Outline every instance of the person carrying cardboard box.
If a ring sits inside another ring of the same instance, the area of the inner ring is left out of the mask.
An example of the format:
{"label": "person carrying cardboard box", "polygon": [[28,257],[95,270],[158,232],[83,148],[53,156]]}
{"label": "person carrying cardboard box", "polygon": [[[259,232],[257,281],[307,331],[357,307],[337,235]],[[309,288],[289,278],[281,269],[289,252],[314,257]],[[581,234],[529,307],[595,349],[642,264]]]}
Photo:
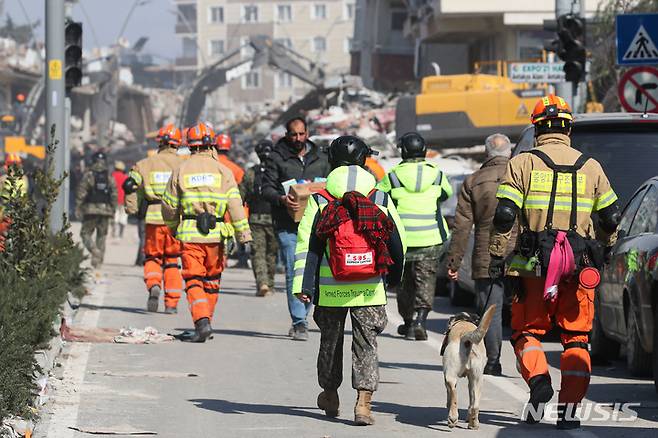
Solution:
{"label": "person carrying cardboard box", "polygon": [[263,186],[263,195],[272,205],[272,213],[275,229],[282,251],[286,273],[286,287],[289,311],[292,321],[292,326],[289,333],[293,340],[308,340],[307,317],[311,304],[301,302],[292,295],[292,285],[294,274],[295,250],[297,238],[298,221],[294,217],[302,217],[305,206],[299,188],[291,189],[295,184],[319,182],[329,174],[330,169],[326,154],[316,145],[308,139],[308,130],[304,118],[297,117],[286,122],[286,135],[277,142],[267,163]]}

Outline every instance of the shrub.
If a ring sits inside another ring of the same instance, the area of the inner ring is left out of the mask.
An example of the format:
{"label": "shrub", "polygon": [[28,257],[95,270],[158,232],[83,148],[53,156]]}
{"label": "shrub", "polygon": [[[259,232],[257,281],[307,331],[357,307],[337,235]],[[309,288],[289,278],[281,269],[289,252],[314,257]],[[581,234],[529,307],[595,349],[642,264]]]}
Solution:
{"label": "shrub", "polygon": [[[84,292],[84,284],[86,273],[80,266],[84,258],[81,248],[73,242],[69,223],[65,220],[63,228],[53,234],[50,229],[50,219],[51,209],[63,180],[54,178],[52,162],[48,158],[44,170],[37,170],[33,176],[34,186],[31,195],[21,193],[18,182],[23,175],[19,168],[9,169],[7,190],[4,194],[4,215],[9,218],[10,224],[4,243],[4,250],[0,254],[0,420],[10,414],[29,415],[28,407],[35,396],[34,375],[38,371],[34,356],[35,351],[45,346],[54,334],[53,322],[57,320],[69,291],[80,297]],[[56,145],[52,144],[47,148],[51,157]]]}

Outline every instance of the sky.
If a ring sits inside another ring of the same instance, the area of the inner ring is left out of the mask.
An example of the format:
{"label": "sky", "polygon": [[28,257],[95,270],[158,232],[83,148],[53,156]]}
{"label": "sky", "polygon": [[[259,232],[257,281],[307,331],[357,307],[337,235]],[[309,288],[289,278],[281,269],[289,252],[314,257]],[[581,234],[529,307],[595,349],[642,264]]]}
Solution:
{"label": "sky", "polygon": [[[128,20],[124,35],[133,45],[142,35],[150,38],[142,52],[157,55],[155,62],[173,62],[175,57],[180,56],[181,44],[174,32],[176,17],[174,13],[175,7],[172,0],[79,0],[73,9],[73,18],[77,21],[83,21],[83,45],[85,50],[100,46],[110,45],[117,40],[118,34],[130,11],[135,1],[146,4],[137,6]],[[45,30],[44,24],[45,0],[4,0],[4,9],[1,20],[3,24],[8,13],[16,24],[22,24],[28,21],[26,14],[30,21],[42,20],[36,31],[37,38],[42,41]]]}

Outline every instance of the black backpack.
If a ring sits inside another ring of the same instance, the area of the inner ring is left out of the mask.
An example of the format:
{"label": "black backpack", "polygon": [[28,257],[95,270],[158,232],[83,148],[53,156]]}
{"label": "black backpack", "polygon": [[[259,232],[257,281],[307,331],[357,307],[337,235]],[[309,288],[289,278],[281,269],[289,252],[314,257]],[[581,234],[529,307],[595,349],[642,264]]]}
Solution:
{"label": "black backpack", "polygon": [[93,183],[91,191],[87,194],[86,202],[91,203],[101,203],[110,204],[111,201],[109,177],[108,172],[104,171],[93,171]]}

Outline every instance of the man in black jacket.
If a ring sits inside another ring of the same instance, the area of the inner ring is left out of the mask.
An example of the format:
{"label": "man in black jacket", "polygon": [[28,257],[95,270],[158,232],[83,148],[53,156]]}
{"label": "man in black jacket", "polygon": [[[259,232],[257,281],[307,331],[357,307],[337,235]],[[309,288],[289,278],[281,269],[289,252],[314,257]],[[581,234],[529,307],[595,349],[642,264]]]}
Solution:
{"label": "man in black jacket", "polygon": [[296,182],[314,181],[320,178],[325,178],[330,173],[330,169],[326,155],[315,144],[308,140],[308,132],[306,123],[303,118],[293,118],[286,123],[286,135],[276,145],[266,165],[266,171],[264,175],[263,195],[272,205],[272,214],[275,228],[284,259],[286,270],[286,283],[288,306],[292,321],[292,326],[289,333],[294,340],[308,340],[307,315],[310,308],[310,303],[304,304],[292,295],[292,283],[294,275],[294,264],[298,225],[289,214],[287,210],[297,211],[301,208],[298,202],[286,193],[282,183],[292,180]]}

